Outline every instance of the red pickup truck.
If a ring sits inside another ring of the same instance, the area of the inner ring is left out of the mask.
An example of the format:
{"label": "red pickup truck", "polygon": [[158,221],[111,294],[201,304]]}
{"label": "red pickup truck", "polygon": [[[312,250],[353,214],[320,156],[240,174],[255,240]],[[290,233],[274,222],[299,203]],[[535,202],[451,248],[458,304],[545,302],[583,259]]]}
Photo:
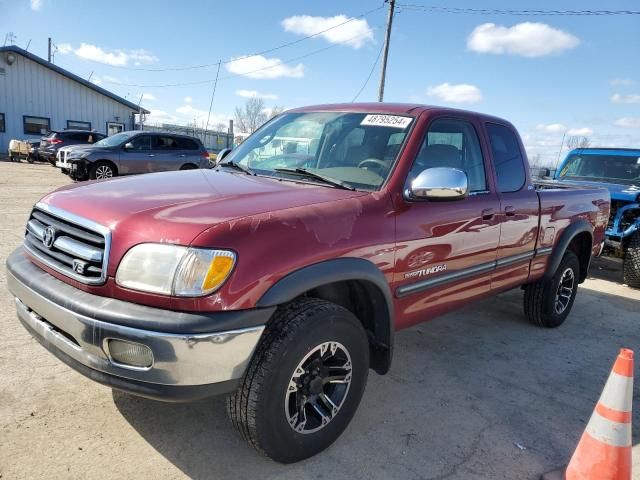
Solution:
{"label": "red pickup truck", "polygon": [[560,326],[571,310],[579,283],[585,281],[591,258],[601,252],[609,211],[609,194],[605,189],[532,184],[522,143],[513,125],[499,118],[463,111],[418,105],[387,104],[345,104],[293,109],[271,120],[230,153],[224,151],[215,169],[153,174],[71,185],[49,194],[33,207],[22,245],[7,259],[8,287],[14,295],[19,319],[30,333],[63,362],[97,382],[138,395],[166,401],[181,401],[228,393],[228,412],[233,424],[252,446],[279,462],[293,462],[315,454],[330,445],[348,425],[360,402],[370,368],[382,375],[390,369],[395,332],[477,300],[523,286],[525,317],[544,328]]}

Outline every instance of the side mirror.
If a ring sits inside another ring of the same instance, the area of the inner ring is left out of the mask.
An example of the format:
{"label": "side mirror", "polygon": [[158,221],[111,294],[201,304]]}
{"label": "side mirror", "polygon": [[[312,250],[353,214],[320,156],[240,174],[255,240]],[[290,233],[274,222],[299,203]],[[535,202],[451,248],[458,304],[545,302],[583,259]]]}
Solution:
{"label": "side mirror", "polygon": [[455,200],[465,198],[468,194],[468,179],[466,173],[459,169],[447,167],[434,167],[422,171],[412,182],[410,188],[410,192],[413,197],[420,199],[445,200]]}
{"label": "side mirror", "polygon": [[232,150],[231,148],[224,148],[218,152],[216,159],[216,164],[221,162]]}
{"label": "side mirror", "polygon": [[541,177],[543,178],[547,178],[551,176],[551,173],[549,168],[542,168],[540,172]]}
{"label": "side mirror", "polygon": [[134,146],[132,142],[127,142],[124,146],[124,150],[133,150],[134,148]]}

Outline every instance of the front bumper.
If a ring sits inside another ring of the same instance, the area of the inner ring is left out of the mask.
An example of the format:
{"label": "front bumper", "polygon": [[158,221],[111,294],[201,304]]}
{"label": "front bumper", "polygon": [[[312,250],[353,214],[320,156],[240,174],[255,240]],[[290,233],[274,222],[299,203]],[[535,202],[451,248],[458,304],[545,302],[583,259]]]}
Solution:
{"label": "front bumper", "polygon": [[[180,401],[191,400],[231,391],[236,387],[248,364],[266,323],[274,309],[264,309],[200,314],[196,313],[173,312],[89,294],[64,283],[43,271],[26,258],[21,247],[12,253],[7,260],[7,277],[8,287],[15,297],[18,317],[27,330],[47,349],[77,371],[103,384],[138,395],[165,401]],[[153,352],[153,364],[147,368],[126,366],[112,361],[108,353],[107,341],[111,339],[122,340],[144,344]]]}

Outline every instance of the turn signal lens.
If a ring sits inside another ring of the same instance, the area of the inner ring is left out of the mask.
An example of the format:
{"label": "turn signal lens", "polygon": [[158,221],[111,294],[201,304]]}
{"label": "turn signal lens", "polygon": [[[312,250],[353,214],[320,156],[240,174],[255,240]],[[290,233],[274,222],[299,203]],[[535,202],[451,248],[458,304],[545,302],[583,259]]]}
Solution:
{"label": "turn signal lens", "polygon": [[211,293],[223,284],[230,274],[235,264],[235,253],[223,250],[210,250],[190,248],[185,255],[176,274],[174,285],[174,294],[180,296],[199,296]]}

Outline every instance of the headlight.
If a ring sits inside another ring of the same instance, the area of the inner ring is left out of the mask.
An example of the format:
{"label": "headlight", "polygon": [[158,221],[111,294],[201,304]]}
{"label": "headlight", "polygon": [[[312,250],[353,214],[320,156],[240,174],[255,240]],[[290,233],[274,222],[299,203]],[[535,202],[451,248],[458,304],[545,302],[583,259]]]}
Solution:
{"label": "headlight", "polygon": [[126,253],[119,266],[116,275],[116,283],[121,286],[136,290],[167,295],[184,296],[192,297],[205,295],[213,292],[223,284],[230,274],[235,264],[236,257],[233,252],[225,250],[213,250],[172,245],[147,243],[138,245],[132,248]]}

